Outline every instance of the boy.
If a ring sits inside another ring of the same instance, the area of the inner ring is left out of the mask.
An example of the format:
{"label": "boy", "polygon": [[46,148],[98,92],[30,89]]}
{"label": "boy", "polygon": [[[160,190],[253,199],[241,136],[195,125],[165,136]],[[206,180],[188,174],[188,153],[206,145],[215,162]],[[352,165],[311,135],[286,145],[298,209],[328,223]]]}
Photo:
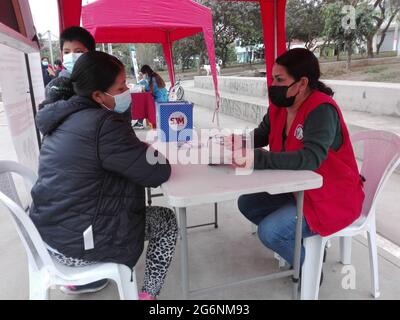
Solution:
{"label": "boy", "polygon": [[[60,35],[60,47],[63,58],[63,65],[65,69],[61,70],[57,78],[49,82],[46,86],[45,91],[46,103],[62,99],[66,96],[70,95],[68,91],[67,86],[63,86],[63,82],[69,79],[75,63],[82,54],[91,51],[95,51],[95,40],[91,34],[84,28],[78,26],[74,26],[64,30]],[[61,77],[67,79],[60,79]]]}

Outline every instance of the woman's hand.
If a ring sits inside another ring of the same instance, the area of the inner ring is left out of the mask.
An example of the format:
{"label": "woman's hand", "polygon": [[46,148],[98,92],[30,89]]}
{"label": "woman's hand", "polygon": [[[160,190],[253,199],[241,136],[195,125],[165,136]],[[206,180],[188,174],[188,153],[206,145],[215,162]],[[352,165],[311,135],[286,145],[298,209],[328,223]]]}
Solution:
{"label": "woman's hand", "polygon": [[254,163],[254,150],[250,149],[242,149],[238,150],[234,150],[232,156],[232,163],[234,167],[246,169],[253,169]]}

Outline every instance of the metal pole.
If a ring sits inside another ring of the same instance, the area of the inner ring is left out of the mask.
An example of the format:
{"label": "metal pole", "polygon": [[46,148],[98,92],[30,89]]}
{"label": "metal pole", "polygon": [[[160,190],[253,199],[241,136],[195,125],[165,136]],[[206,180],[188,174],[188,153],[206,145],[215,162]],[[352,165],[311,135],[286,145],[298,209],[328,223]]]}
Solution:
{"label": "metal pole", "polygon": [[[32,78],[30,67],[29,59],[29,55],[25,53],[25,59],[27,71],[29,87],[29,92],[31,100],[32,110],[34,119],[35,118],[36,118],[37,111],[36,109],[36,105],[33,87]],[[35,129],[38,143],[39,151],[41,147],[41,138],[40,133],[36,125],[36,121],[35,123]]]}
{"label": "metal pole", "polygon": [[113,55],[113,51],[112,44],[110,43],[108,43],[108,53],[111,55]]}
{"label": "metal pole", "polygon": [[218,203],[214,203],[214,210],[215,222],[214,227],[217,228],[218,228]]}
{"label": "metal pole", "polygon": [[274,0],[274,55],[275,59],[276,59],[278,55],[277,44],[278,46],[277,35],[277,30],[278,26],[277,17],[277,0]]}
{"label": "metal pole", "polygon": [[293,298],[295,301],[298,297],[299,278],[300,272],[301,247],[302,245],[301,241],[302,239],[302,227],[303,213],[304,195],[304,191],[300,191],[302,192],[297,192],[297,209],[295,241],[294,261],[293,266],[294,271],[293,280]]}
{"label": "metal pole", "polygon": [[187,229],[186,212],[186,208],[177,208],[179,219],[179,226],[181,238],[181,275],[183,298],[185,300],[187,300],[189,296],[189,289],[188,266],[188,248]]}
{"label": "metal pole", "polygon": [[49,30],[47,31],[48,35],[48,41],[49,47],[50,57],[52,67],[54,65],[53,52],[51,37],[51,31]]}

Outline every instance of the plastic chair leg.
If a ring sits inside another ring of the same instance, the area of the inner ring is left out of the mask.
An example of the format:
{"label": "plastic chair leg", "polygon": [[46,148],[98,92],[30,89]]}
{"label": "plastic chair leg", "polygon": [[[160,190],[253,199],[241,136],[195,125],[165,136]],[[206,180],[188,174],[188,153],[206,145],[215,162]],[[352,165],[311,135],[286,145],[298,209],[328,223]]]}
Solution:
{"label": "plastic chair leg", "polygon": [[119,276],[120,274],[119,280],[115,281],[117,282],[118,290],[120,297],[121,300],[138,300],[138,294],[136,277],[135,270],[133,270],[133,274],[131,269],[124,265],[120,265],[118,266]]}
{"label": "plastic chair leg", "polygon": [[352,237],[350,236],[346,236],[344,237],[340,237],[340,252],[341,256],[340,260],[343,265],[349,265],[351,264],[352,244]]}
{"label": "plastic chair leg", "polygon": [[374,298],[378,298],[380,296],[379,285],[378,259],[377,247],[376,234],[376,228],[375,221],[373,221],[370,226],[368,231],[367,232],[368,236],[369,252],[370,263],[371,283],[371,291],[372,295]]}
{"label": "plastic chair leg", "polygon": [[321,272],[323,260],[324,251],[326,243],[325,239],[319,236],[314,236],[304,239],[305,253],[305,260],[303,264],[302,270],[301,281],[301,300],[317,300],[318,298],[320,282]]}
{"label": "plastic chair leg", "polygon": [[257,233],[257,225],[253,223],[251,223],[251,232],[253,235]]}
{"label": "plastic chair leg", "polygon": [[29,265],[29,299],[32,300],[48,300],[49,298],[49,282],[48,284],[49,279],[46,279],[44,275],[41,272],[34,270],[34,268]]}

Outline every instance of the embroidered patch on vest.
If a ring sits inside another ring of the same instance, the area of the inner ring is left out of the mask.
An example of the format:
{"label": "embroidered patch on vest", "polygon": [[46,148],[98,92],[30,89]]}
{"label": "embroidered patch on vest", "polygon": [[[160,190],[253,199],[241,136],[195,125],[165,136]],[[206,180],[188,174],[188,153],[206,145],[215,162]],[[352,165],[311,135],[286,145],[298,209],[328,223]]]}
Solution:
{"label": "embroidered patch on vest", "polygon": [[304,125],[300,124],[296,127],[294,134],[296,138],[296,139],[301,140],[303,139],[303,126]]}

